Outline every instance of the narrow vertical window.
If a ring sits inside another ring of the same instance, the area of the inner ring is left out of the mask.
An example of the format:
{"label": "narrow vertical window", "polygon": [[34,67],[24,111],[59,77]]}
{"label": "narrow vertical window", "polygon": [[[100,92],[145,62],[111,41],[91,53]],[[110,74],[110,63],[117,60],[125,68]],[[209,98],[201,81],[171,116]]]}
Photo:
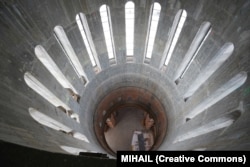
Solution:
{"label": "narrow vertical window", "polygon": [[39,123],[43,125],[58,131],[62,131],[66,133],[70,133],[72,130],[72,129],[55,120],[48,116],[33,108],[29,108],[29,113],[32,117],[35,120]]}
{"label": "narrow vertical window", "polygon": [[175,143],[190,139],[202,135],[215,131],[220,129],[225,128],[233,124],[234,120],[230,118],[226,117],[224,117],[215,120],[209,123],[199,127],[182,135],[178,137],[177,138],[174,142]]}
{"label": "narrow vertical window", "polygon": [[109,7],[106,5],[102,5],[100,8],[100,13],[102,25],[104,33],[105,41],[107,49],[108,55],[109,61],[110,59],[110,64],[116,64],[116,57],[114,43],[112,28],[111,20],[110,11]]}
{"label": "narrow vertical window", "polygon": [[89,143],[89,141],[86,136],[78,132],[74,132],[74,130],[65,125],[50,117],[33,108],[30,107],[28,110],[29,110],[29,113],[34,120],[35,120],[39,123],[45,126],[55,130],[60,131],[64,133],[74,137],[75,138],[79,140],[85,141],[85,142]]}
{"label": "narrow vertical window", "polygon": [[155,38],[158,26],[159,19],[161,10],[161,5],[159,3],[155,2],[152,6],[151,8],[149,20],[148,31],[147,35],[146,44],[144,55],[144,63],[149,63],[150,60],[152,56],[152,54]]}
{"label": "narrow vertical window", "polygon": [[211,31],[212,30],[211,25],[209,22],[203,22],[195,36],[187,52],[186,53],[184,58],[182,62],[177,70],[176,74],[175,75],[175,83],[178,84],[179,80],[182,79],[186,72],[190,66],[193,60],[194,60],[200,49],[204,43]]}
{"label": "narrow vertical window", "polygon": [[189,120],[193,118],[207,109],[227,96],[238,88],[244,84],[247,79],[247,73],[243,71],[236,75],[227,82],[224,84],[214,92],[207,98],[193,109],[192,111],[187,114],[186,120]]}
{"label": "narrow vertical window", "polygon": [[62,109],[63,113],[64,112],[70,117],[75,120],[79,123],[80,123],[79,117],[78,114],[72,112],[72,111],[68,105],[67,105],[63,102],[49,90],[39,81],[32,75],[28,72],[27,71],[24,75],[24,79],[27,85],[37,93],[40,95],[49,102],[56,107]]}
{"label": "narrow vertical window", "polygon": [[41,45],[37,45],[35,48],[35,54],[36,56],[41,62],[55,78],[65,89],[71,89],[72,93],[71,91],[70,93],[79,97],[79,94],[69,81],[66,78],[59,68],[52,59],[47,52]]}
{"label": "narrow vertical window", "polygon": [[209,62],[206,66],[207,67],[202,68],[201,72],[199,74],[191,84],[186,92],[183,97],[185,101],[196,92],[203,83],[205,83],[208,78],[225,62],[230,56],[233,52],[234,48],[234,45],[231,43],[227,43],[223,45],[223,46]]}
{"label": "narrow vertical window", "polygon": [[130,1],[126,3],[125,8],[125,17],[126,33],[126,50],[127,56],[133,56],[134,54],[134,18],[135,20],[134,11],[134,3],[131,1]]}
{"label": "narrow vertical window", "polygon": [[67,57],[72,66],[79,78],[81,78],[84,83],[85,84],[89,83],[87,77],[79,60],[67,36],[65,32],[61,26],[56,26],[54,29],[54,35],[59,44]]}
{"label": "narrow vertical window", "polygon": [[49,90],[39,81],[30,73],[28,72],[27,71],[24,75],[24,79],[27,85],[31,88],[36,92],[41,95],[41,96],[52,104],[56,107],[60,107],[60,106],[64,108],[64,109],[68,111],[71,110],[70,108],[57,97]]}
{"label": "narrow vertical window", "polygon": [[86,136],[78,132],[74,132],[73,135],[74,138],[84,141],[88,143],[89,143],[89,141]]}
{"label": "narrow vertical window", "polygon": [[186,11],[181,9],[181,10],[178,11],[174,19],[174,20],[170,33],[168,40],[168,42],[166,44],[165,49],[163,55],[163,61],[165,61],[161,63],[161,67],[160,68],[164,65],[165,66],[167,66],[169,62],[175,47],[178,40],[183,27],[186,19],[187,15]]}
{"label": "narrow vertical window", "polygon": [[76,21],[82,37],[88,54],[92,65],[96,73],[100,71],[101,68],[97,54],[93,41],[88,24],[86,17],[83,13],[80,13],[76,15]]}

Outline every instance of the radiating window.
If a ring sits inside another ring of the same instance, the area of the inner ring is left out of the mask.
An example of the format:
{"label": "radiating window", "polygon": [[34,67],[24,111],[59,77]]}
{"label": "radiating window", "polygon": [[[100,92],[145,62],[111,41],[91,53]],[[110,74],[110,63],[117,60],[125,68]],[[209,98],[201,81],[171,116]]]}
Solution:
{"label": "radiating window", "polygon": [[87,77],[79,60],[66,34],[61,26],[56,26],[54,29],[54,35],[59,44],[67,57],[72,66],[79,78],[81,78],[84,82],[86,85],[88,82],[88,81]]}
{"label": "radiating window", "polygon": [[174,19],[174,20],[169,37],[168,41],[165,48],[163,55],[164,61],[165,59],[164,65],[167,66],[172,55],[174,49],[178,40],[184,24],[187,16],[187,14],[185,10],[179,10],[176,15]]}
{"label": "radiating window", "polygon": [[210,96],[203,101],[187,114],[186,119],[190,120],[210,107],[221,100],[228,95],[244,84],[247,79],[247,73],[243,71],[236,75],[227,82],[224,84],[214,92],[211,93]]}
{"label": "radiating window", "polygon": [[86,136],[78,132],[74,132],[73,135],[74,138],[84,141],[88,143],[89,143],[89,141]]}
{"label": "radiating window", "polygon": [[[147,37],[146,41],[147,41],[145,50],[144,57],[146,59],[146,63],[148,63],[149,59],[151,59],[154,43],[157,30],[159,19],[160,15],[161,7],[159,3],[155,2],[152,6],[151,8],[149,20],[148,30]],[[144,61],[145,63],[145,59]]]}
{"label": "radiating window", "polygon": [[195,36],[187,52],[186,53],[182,62],[177,70],[176,74],[175,75],[175,81],[177,85],[179,81],[178,80],[183,78],[184,75],[190,66],[193,60],[194,60],[200,49],[204,43],[211,31],[212,30],[211,25],[209,22],[203,22]]}
{"label": "radiating window", "polygon": [[63,87],[67,89],[71,89],[73,92],[73,94],[77,94],[75,95],[79,96],[79,94],[69,81],[66,78],[59,68],[52,59],[47,52],[41,45],[37,45],[35,48],[35,53],[37,57],[48,70],[62,86]]}
{"label": "radiating window", "polygon": [[66,110],[71,110],[70,108],[57,97],[49,90],[39,81],[30,73],[28,72],[27,71],[24,75],[24,79],[27,85],[31,88],[36,92],[41,95],[41,96],[52,104],[56,107],[62,107]]}
{"label": "radiating window", "polygon": [[202,68],[199,74],[190,85],[183,97],[185,100],[185,101],[197,91],[202,84],[206,82],[209,77],[226,61],[230,56],[233,52],[234,48],[234,45],[231,43],[227,43],[223,45],[223,46],[209,62],[204,68]]}
{"label": "radiating window", "polygon": [[33,119],[40,123],[41,124],[58,131],[62,131],[68,133],[69,133],[73,130],[72,129],[55,120],[48,116],[33,108],[29,108],[29,112]]}
{"label": "radiating window", "polygon": [[30,73],[28,72],[27,71],[24,75],[24,79],[27,85],[37,93],[40,95],[49,102],[56,107],[61,109],[63,111],[70,117],[75,120],[79,123],[80,123],[79,117],[78,114],[72,112],[72,111],[68,105],[63,102],[49,90],[39,81]]}
{"label": "radiating window", "polygon": [[126,33],[126,48],[127,56],[132,56],[134,53],[134,22],[135,18],[134,11],[134,7],[135,7],[133,2],[131,1],[130,1],[126,3],[125,8],[125,17]]}
{"label": "radiating window", "polygon": [[177,138],[174,142],[175,143],[190,139],[202,135],[215,131],[220,129],[225,128],[233,124],[234,120],[227,117],[223,117],[225,118],[220,118],[213,121],[209,123],[199,127],[182,135],[178,137]]}
{"label": "radiating window", "polygon": [[[88,54],[93,67],[95,68],[96,67],[99,69],[101,69],[101,68],[97,54],[93,41],[88,24],[86,17],[83,13],[78,13],[76,17],[76,21],[82,37]],[[100,70],[96,71],[98,72]]]}
{"label": "radiating window", "polygon": [[75,138],[79,140],[85,141],[85,142],[89,143],[89,141],[86,136],[78,132],[76,132],[70,128],[61,123],[50,117],[33,108],[30,107],[29,110],[29,112],[33,119],[37,121],[39,123],[43,125],[58,131],[60,131],[64,133],[74,137]]}
{"label": "radiating window", "polygon": [[109,7],[106,5],[102,5],[100,8],[100,13],[102,25],[104,33],[105,41],[107,49],[109,59],[115,61],[116,57],[115,55],[113,35],[112,28],[111,20],[110,11]]}

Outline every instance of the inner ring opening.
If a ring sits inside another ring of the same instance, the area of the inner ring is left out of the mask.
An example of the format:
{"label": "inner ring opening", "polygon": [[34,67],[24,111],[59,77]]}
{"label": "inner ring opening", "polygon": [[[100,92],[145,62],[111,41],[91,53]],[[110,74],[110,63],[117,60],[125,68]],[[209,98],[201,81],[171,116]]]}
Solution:
{"label": "inner ring opening", "polygon": [[99,142],[104,149],[110,154],[115,155],[116,151],[123,150],[137,151],[138,150],[142,151],[155,150],[159,147],[163,140],[166,134],[167,128],[167,119],[166,112],[163,106],[158,99],[154,94],[145,89],[140,88],[136,87],[123,87],[112,91],[102,99],[96,110],[94,118],[94,128],[96,136]]}

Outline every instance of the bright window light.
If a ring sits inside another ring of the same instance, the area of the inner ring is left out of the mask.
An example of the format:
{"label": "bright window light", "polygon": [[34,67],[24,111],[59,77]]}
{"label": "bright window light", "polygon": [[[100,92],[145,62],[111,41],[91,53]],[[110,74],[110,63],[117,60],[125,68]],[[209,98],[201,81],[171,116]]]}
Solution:
{"label": "bright window light", "polygon": [[63,102],[49,90],[39,81],[30,73],[28,72],[27,71],[24,75],[24,79],[27,85],[37,93],[40,95],[49,102],[56,107],[61,108],[63,108],[63,111],[67,113],[66,114],[79,123],[80,123],[79,117],[78,114],[74,113],[72,113],[72,111],[68,105]]}
{"label": "bright window light", "polygon": [[220,129],[225,128],[233,124],[234,120],[226,117],[224,117],[215,120],[209,123],[199,127],[180,136],[176,138],[177,139],[173,142],[175,143],[190,139],[196,137],[215,131]]}
{"label": "bright window light", "polygon": [[24,75],[24,79],[27,85],[35,91],[56,107],[60,107],[60,106],[64,108],[65,110],[70,111],[71,109],[57,97],[49,90],[39,81],[30,73],[28,72],[27,71]]}
{"label": "bright window light", "polygon": [[229,43],[225,43],[223,46],[209,62],[205,67],[203,67],[199,73],[199,74],[189,86],[189,87],[186,92],[183,96],[186,101],[190,96],[191,96],[199,89],[202,84],[204,84],[211,75],[216,72],[216,70],[220,68],[225,61],[231,56],[234,50],[234,46],[232,43],[228,42]]}
{"label": "bright window light", "polygon": [[149,59],[151,58],[154,44],[155,37],[156,35],[158,24],[160,15],[161,7],[159,3],[155,2],[152,7],[150,15],[150,19],[148,20],[150,20],[148,28],[147,42],[146,47],[145,53],[145,57]]}
{"label": "bright window light", "polygon": [[33,119],[40,123],[41,124],[58,131],[63,131],[69,133],[73,130],[71,129],[70,128],[55,120],[48,116],[33,108],[29,108],[29,112]]}
{"label": "bright window light", "polygon": [[37,93],[43,97],[46,100],[56,107],[61,107],[65,110],[66,114],[72,118],[72,119],[76,120],[76,122],[80,123],[79,117],[78,114],[74,113],[72,113],[72,111],[69,107],[68,105],[63,102],[55,95],[49,90],[39,81],[32,75],[28,72],[27,71],[24,75],[24,79],[27,85]]}
{"label": "bright window light", "polygon": [[226,97],[240,87],[246,82],[247,78],[247,72],[243,71],[236,75],[224,84],[219,88],[213,92],[210,93],[209,97],[208,97],[203,101],[199,104],[187,114],[186,118],[192,119],[198,115],[199,114],[205,111],[212,106],[221,100]]}
{"label": "bright window light", "polygon": [[114,46],[113,36],[111,22],[110,11],[108,6],[106,5],[102,5],[100,8],[100,13],[102,25],[104,33],[105,40],[107,48],[108,55],[109,59],[115,59],[115,55]]}
{"label": "bright window light", "polygon": [[37,57],[48,70],[62,86],[63,87],[67,89],[71,89],[74,93],[75,94],[79,94],[69,81],[68,81],[64,75],[52,59],[47,52],[41,45],[37,45],[35,48],[35,53]]}
{"label": "bright window light", "polygon": [[182,79],[187,70],[190,66],[193,60],[194,60],[198,53],[200,49],[203,45],[205,41],[209,35],[212,29],[210,28],[206,35],[204,37],[200,44],[195,52],[193,56],[187,65],[180,77],[180,79]]}
{"label": "bright window light", "polygon": [[130,1],[126,3],[125,8],[125,16],[126,32],[126,51],[128,56],[132,56],[134,54],[133,49],[134,51],[134,16],[135,18],[134,13],[134,3],[131,1]]}
{"label": "bright window light", "polygon": [[70,116],[71,118],[75,120],[79,123],[80,123],[79,115],[75,113],[72,113]]}
{"label": "bright window light", "polygon": [[72,129],[65,125],[50,117],[33,108],[30,107],[29,110],[29,114],[30,112],[31,117],[39,123],[43,125],[58,131],[62,131],[67,133],[67,134],[71,135],[75,138],[89,143],[89,141],[86,136],[78,132],[74,132]]}
{"label": "bright window light", "polygon": [[210,33],[212,29],[211,27],[211,23],[209,22],[203,22],[200,27],[193,40],[188,50],[185,55],[183,60],[176,72],[175,77],[175,82],[178,83],[177,81],[180,79],[182,79],[184,75],[190,66],[193,60],[194,60],[200,49],[203,45]]}
{"label": "bright window light", "polygon": [[88,143],[89,143],[89,141],[86,136],[78,132],[74,132],[76,133],[73,133],[73,137],[77,139],[82,140]]}
{"label": "bright window light", "polygon": [[95,49],[92,37],[90,31],[87,21],[86,16],[82,13],[78,14],[77,13],[76,20],[77,24],[79,29],[85,45],[87,51],[91,62],[93,67],[98,66],[100,70],[101,69],[97,54],[96,50]]}
{"label": "bright window light", "polygon": [[54,29],[54,33],[55,37],[62,48],[69,61],[74,69],[79,78],[84,78],[84,81],[85,79],[87,84],[88,82],[86,75],[78,58],[76,55],[76,54],[70,43],[70,42],[64,30],[61,26],[56,26]]}
{"label": "bright window light", "polygon": [[164,65],[166,65],[167,66],[172,55],[173,51],[175,47],[179,37],[184,24],[187,16],[187,14],[185,10],[179,10],[175,17],[171,30],[168,42],[166,45],[165,52],[164,50],[164,55],[167,55],[166,58]]}

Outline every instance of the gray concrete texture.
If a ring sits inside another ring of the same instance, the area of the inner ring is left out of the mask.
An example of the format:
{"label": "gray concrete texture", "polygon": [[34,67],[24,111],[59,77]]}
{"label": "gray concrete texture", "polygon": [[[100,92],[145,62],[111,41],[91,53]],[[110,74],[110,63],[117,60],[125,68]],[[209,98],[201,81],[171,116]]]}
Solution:
{"label": "gray concrete texture", "polygon": [[[58,0],[41,0],[37,1],[23,0],[0,1],[0,75],[1,79],[0,86],[0,139],[6,141],[33,148],[54,152],[67,153],[59,147],[63,145],[99,152],[105,152],[97,142],[93,129],[93,116],[97,103],[109,92],[122,86],[139,86],[153,92],[161,101],[166,110],[166,114],[168,118],[168,132],[159,150],[190,150],[198,148],[205,148],[209,150],[250,150],[250,82],[249,78],[237,89],[187,122],[185,122],[186,115],[193,109],[209,97],[219,88],[237,74],[244,70],[249,76],[250,66],[249,54],[250,50],[250,0],[213,0],[209,1],[201,0],[157,0],[162,6],[152,57],[149,65],[143,63],[145,45],[150,7],[154,1],[148,0],[135,1],[135,10],[134,63],[126,63],[126,52],[124,6],[127,1],[119,0],[82,0],[78,1]],[[227,42],[233,42],[234,50],[232,55],[215,71],[185,103],[183,96],[194,80],[218,51]],[[24,73],[29,71],[62,101],[70,106],[74,112],[80,115],[80,124],[69,118],[65,114],[27,86],[24,80]],[[200,26],[203,21],[210,21],[212,28],[211,32],[178,85],[175,84],[175,74]],[[36,57],[34,51],[35,45],[42,45],[52,58],[66,77],[80,93],[80,103],[73,101],[69,94],[58,82]],[[160,71],[159,66],[175,15],[179,9],[185,9],[187,13],[187,19],[169,63],[165,71]],[[64,29],[75,52],[90,82],[86,87],[80,81],[53,34],[53,28],[60,24]],[[228,127],[180,142],[174,143],[175,138],[198,127],[238,109],[243,113]],[[80,11],[86,15],[94,43],[102,69],[98,74],[94,73],[92,66],[75,20],[76,16]],[[28,110],[29,106],[35,108],[41,112],[83,134],[89,139],[90,143],[83,142],[63,133],[49,128],[38,123],[30,116]],[[102,4],[107,4],[110,8],[117,64],[110,67],[100,18],[99,9]]]}

